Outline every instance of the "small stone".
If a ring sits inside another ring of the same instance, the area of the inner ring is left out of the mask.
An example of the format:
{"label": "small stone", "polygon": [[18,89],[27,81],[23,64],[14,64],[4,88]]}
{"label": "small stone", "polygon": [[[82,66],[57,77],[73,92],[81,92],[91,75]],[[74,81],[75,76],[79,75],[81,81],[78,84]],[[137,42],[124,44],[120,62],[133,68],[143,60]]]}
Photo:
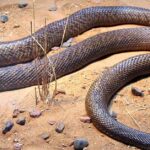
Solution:
{"label": "small stone", "polygon": [[57,90],[55,94],[57,94],[55,95],[61,94],[65,95],[67,93],[63,90]]}
{"label": "small stone", "polygon": [[82,116],[81,118],[80,116],[80,121],[84,123],[91,123],[92,122],[90,117],[88,116]]}
{"label": "small stone", "polygon": [[41,134],[41,138],[45,140],[47,140],[50,136],[50,134],[46,132],[45,132]]}
{"label": "small stone", "polygon": [[58,122],[56,126],[55,131],[58,133],[62,133],[65,127],[64,123],[62,122]]}
{"label": "small stone", "polygon": [[56,11],[57,10],[57,6],[55,5],[53,5],[49,7],[49,11]]}
{"label": "small stone", "polygon": [[63,143],[62,145],[63,147],[67,147],[67,145]]}
{"label": "small stone", "polygon": [[16,138],[12,141],[16,143],[17,143],[21,141],[19,138]]}
{"label": "small stone", "polygon": [[82,86],[82,89],[86,89],[86,86]]}
{"label": "small stone", "polygon": [[11,13],[9,11],[5,11],[4,13],[5,15],[9,15]]}
{"label": "small stone", "polygon": [[66,48],[71,46],[73,39],[74,38],[70,38],[70,39],[63,43],[62,46],[62,47]]}
{"label": "small stone", "polygon": [[88,143],[87,139],[83,138],[79,138],[75,140],[74,143],[74,149],[77,150],[82,150],[89,145],[89,141]]}
{"label": "small stone", "polygon": [[26,120],[25,117],[19,117],[21,118],[17,119],[16,123],[20,125],[25,125]]}
{"label": "small stone", "polygon": [[36,109],[30,112],[30,117],[35,118],[37,118],[41,116],[42,112],[39,110]]}
{"label": "small stone", "polygon": [[9,19],[7,15],[2,15],[0,16],[0,20],[2,23],[6,23]]}
{"label": "small stone", "polygon": [[10,120],[6,122],[2,131],[3,134],[5,134],[11,130],[14,125],[14,123]]}
{"label": "small stone", "polygon": [[51,122],[51,120],[47,122],[51,125],[53,125],[57,122],[52,120]]}
{"label": "small stone", "polygon": [[133,95],[143,97],[144,95],[143,91],[141,89],[134,87],[132,87],[131,91]]}
{"label": "small stone", "polygon": [[49,10],[50,11],[56,11],[57,10],[57,6],[55,0],[53,0],[50,5]]}
{"label": "small stone", "polygon": [[14,144],[14,150],[21,150],[23,145],[24,144],[22,144],[18,142]]}
{"label": "small stone", "polygon": [[26,111],[23,109],[19,109],[20,113],[24,113]]}
{"label": "small stone", "polygon": [[15,118],[19,115],[20,112],[19,109],[14,109],[12,117]]}
{"label": "small stone", "polygon": [[15,24],[13,28],[19,28],[20,26],[21,25]]}
{"label": "small stone", "polygon": [[29,4],[25,1],[27,0],[20,0],[19,4],[18,5],[19,8],[23,8],[27,6]]}

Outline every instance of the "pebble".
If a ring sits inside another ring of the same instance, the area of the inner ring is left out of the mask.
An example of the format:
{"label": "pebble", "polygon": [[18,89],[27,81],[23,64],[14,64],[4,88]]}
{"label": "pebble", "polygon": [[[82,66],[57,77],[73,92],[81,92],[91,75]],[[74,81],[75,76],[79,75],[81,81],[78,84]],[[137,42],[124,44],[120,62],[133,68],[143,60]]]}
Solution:
{"label": "pebble", "polygon": [[58,122],[56,126],[55,131],[58,133],[62,133],[65,127],[64,123],[62,122]]}
{"label": "pebble", "polygon": [[132,86],[131,91],[133,95],[143,97],[144,95],[143,91],[141,89],[134,87],[133,88]]}
{"label": "pebble", "polygon": [[19,109],[14,109],[12,117],[15,118],[17,118],[20,113]]}
{"label": "pebble", "polygon": [[25,1],[27,0],[20,0],[19,4],[18,5],[19,8],[23,8],[27,6],[29,4]]}
{"label": "pebble", "polygon": [[39,110],[36,109],[30,112],[30,117],[35,118],[37,118],[41,116],[42,112]]}
{"label": "pebble", "polygon": [[0,20],[2,23],[6,23],[9,19],[7,15],[2,15],[0,16]]}
{"label": "pebble", "polygon": [[5,134],[11,130],[14,125],[14,123],[10,120],[6,122],[4,128],[3,127],[2,133]]}
{"label": "pebble", "polygon": [[69,146],[63,143],[62,146],[64,147],[66,147]]}
{"label": "pebble", "polygon": [[15,24],[13,28],[19,28],[20,26],[21,25]]}
{"label": "pebble", "polygon": [[86,89],[86,86],[82,86],[82,89]]}
{"label": "pebble", "polygon": [[22,144],[18,142],[14,144],[14,150],[21,150],[23,145],[24,144]]}
{"label": "pebble", "polygon": [[19,138],[15,138],[14,137],[13,142],[17,143],[21,141],[21,139]]}
{"label": "pebble", "polygon": [[55,95],[61,94],[65,95],[66,93],[66,91],[64,90],[57,90],[55,94],[57,94]]}
{"label": "pebble", "polygon": [[50,11],[56,11],[57,10],[57,6],[55,0],[53,0],[50,5],[49,10]]}
{"label": "pebble", "polygon": [[84,123],[91,123],[92,122],[90,117],[88,116],[82,116],[81,118],[80,116],[80,121]]}
{"label": "pebble", "polygon": [[57,122],[52,120],[51,122],[51,120],[47,122],[51,125],[53,125]]}
{"label": "pebble", "polygon": [[62,46],[62,47],[66,48],[71,46],[73,39],[74,38],[70,38],[70,39],[63,43]]}
{"label": "pebble", "polygon": [[27,110],[24,109],[19,109],[20,113],[23,113]]}
{"label": "pebble", "polygon": [[88,143],[87,139],[83,138],[79,138],[75,140],[74,143],[74,149],[77,150],[82,150],[89,145],[89,141]]}
{"label": "pebble", "polygon": [[17,119],[16,123],[20,125],[25,125],[26,121],[25,117],[19,117],[21,118]]}
{"label": "pebble", "polygon": [[50,136],[50,134],[46,132],[45,132],[41,134],[41,138],[45,140],[47,140]]}

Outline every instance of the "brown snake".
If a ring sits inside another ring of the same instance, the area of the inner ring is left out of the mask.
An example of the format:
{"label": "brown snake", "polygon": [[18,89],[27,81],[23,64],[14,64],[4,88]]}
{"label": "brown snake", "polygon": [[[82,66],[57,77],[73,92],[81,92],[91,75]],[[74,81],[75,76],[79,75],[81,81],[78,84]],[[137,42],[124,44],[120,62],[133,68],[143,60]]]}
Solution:
{"label": "brown snake", "polygon": [[[87,112],[91,117],[95,126],[101,131],[115,139],[116,139],[124,143],[136,146],[140,148],[150,149],[150,135],[130,128],[113,119],[109,114],[107,108],[112,97],[118,90],[133,79],[139,76],[150,73],[150,54],[145,54],[143,55],[135,56],[117,64],[103,73],[102,77],[97,79],[92,86],[87,94],[86,105]],[[142,27],[138,28],[125,29],[103,33],[87,39],[59,53],[49,57],[49,61],[53,63],[55,68],[56,76],[58,78],[75,71],[100,58],[112,54],[127,51],[139,51],[144,50],[150,51],[150,31],[149,27]],[[12,90],[32,86],[37,84],[37,76],[40,83],[42,83],[42,78],[43,74],[52,74],[52,71],[48,61],[45,61],[45,57],[35,61],[29,62],[12,66],[7,66],[5,65],[15,64],[28,61],[38,56],[42,56],[42,52],[30,36],[27,37],[13,42],[6,42],[0,43],[0,66],[4,66],[0,68],[0,91]],[[124,24],[135,24],[149,26],[150,24],[150,10],[136,7],[92,7],[77,12],[71,15],[69,18],[65,35],[65,40],[81,33],[94,27],[103,26],[110,26]],[[37,31],[34,36],[41,44],[43,47],[46,39],[46,49],[48,51],[54,46],[60,45],[63,32],[67,18],[65,19],[52,23]],[[33,47],[36,46],[39,50],[38,55]],[[45,72],[45,67],[47,68]]]}

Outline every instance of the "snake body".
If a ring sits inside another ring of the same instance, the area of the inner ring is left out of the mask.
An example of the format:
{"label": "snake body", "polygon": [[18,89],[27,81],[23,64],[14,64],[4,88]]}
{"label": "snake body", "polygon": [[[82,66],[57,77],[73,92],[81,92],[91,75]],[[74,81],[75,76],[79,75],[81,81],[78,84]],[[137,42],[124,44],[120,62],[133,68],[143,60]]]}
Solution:
{"label": "snake body", "polygon": [[[65,41],[70,38],[78,35],[90,29],[97,27],[105,27],[118,25],[125,24],[133,24],[149,26],[150,24],[150,11],[147,9],[135,7],[119,6],[117,7],[111,6],[109,7],[94,7],[86,8],[75,13],[69,16],[69,18],[65,18],[61,20],[48,24],[47,26],[40,29],[36,32],[34,33],[34,37],[45,49],[47,51],[51,50],[51,48],[55,46],[59,46],[61,43],[62,38],[65,28],[65,32],[64,41]],[[35,41],[31,36],[24,37],[26,38],[8,42],[1,42],[0,45],[0,66],[3,66],[21,63],[26,62],[32,60],[38,56],[42,56],[44,53]]]}
{"label": "snake body", "polygon": [[88,113],[92,118],[94,125],[102,132],[113,138],[126,144],[135,146],[142,149],[146,149],[146,150],[150,149],[150,134],[149,134],[133,129],[122,124],[117,121],[109,114],[108,109],[109,104],[112,98],[117,91],[129,82],[133,80],[134,78],[139,77],[143,75],[150,75],[150,54],[145,54],[143,55],[135,56],[121,62],[120,62],[112,67],[106,71],[103,72],[102,76],[95,81],[91,87],[87,95],[86,102],[86,109]]}
{"label": "snake body", "polygon": [[[18,40],[10,42],[6,42],[0,43],[0,66],[2,66],[0,69],[0,91],[4,91],[17,89],[32,86],[42,82],[43,74],[51,75],[53,72],[51,66],[50,68],[51,63],[55,66],[56,78],[58,78],[75,71],[98,59],[111,54],[128,51],[139,51],[144,50],[150,51],[150,31],[149,27],[140,27],[138,28],[123,29],[104,33],[94,36],[83,41],[59,53],[49,57],[48,60],[44,57],[38,60],[34,60],[23,64],[13,65],[14,64],[25,62],[34,59],[35,57],[43,55],[42,51],[36,44],[31,36]],[[95,126],[101,131],[114,138],[124,143],[136,146],[140,148],[150,149],[150,135],[130,128],[118,122],[111,117],[108,112],[108,108],[107,108],[112,97],[119,89],[136,77],[141,75],[150,73],[150,54],[145,54],[130,58],[112,67],[103,73],[102,77],[98,78],[91,87],[87,95],[86,102],[86,108],[88,113],[91,117]],[[49,51],[54,46],[60,45],[66,22],[68,22],[65,35],[64,40],[82,33],[94,27],[103,26],[110,26],[122,24],[135,24],[149,26],[150,24],[150,10],[142,8],[132,7],[94,7],[90,8],[86,8],[71,15],[67,21],[67,18],[54,22],[39,30],[33,35],[43,47],[46,41],[46,50]],[[35,46],[40,50],[38,54],[33,47]],[[46,38],[44,37],[46,32]],[[12,66],[7,66],[11,64]]]}

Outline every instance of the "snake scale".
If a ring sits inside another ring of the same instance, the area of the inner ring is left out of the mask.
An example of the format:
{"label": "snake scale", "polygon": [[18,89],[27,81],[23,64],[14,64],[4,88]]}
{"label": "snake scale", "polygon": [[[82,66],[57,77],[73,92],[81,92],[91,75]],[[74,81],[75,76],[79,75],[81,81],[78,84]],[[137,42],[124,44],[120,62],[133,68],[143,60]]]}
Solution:
{"label": "snake scale", "polygon": [[[54,65],[57,79],[65,75],[73,72],[96,60],[108,55],[121,52],[130,51],[150,51],[150,31],[149,27],[136,27],[138,28],[121,29],[100,34],[87,39],[71,47],[66,49],[58,54],[53,55],[48,58],[48,62],[44,57],[38,60],[32,60],[38,56],[43,56],[43,52],[30,35],[27,37],[18,40],[7,42],[0,42],[0,91],[12,90],[37,85],[37,76],[39,82],[42,83],[42,78],[43,74],[52,74],[52,70],[50,62]],[[90,88],[86,98],[86,110],[91,117],[94,125],[102,132],[115,139],[127,144],[132,145],[144,149],[150,149],[150,134],[145,133],[128,127],[120,123],[111,117],[108,111],[108,106],[114,94],[121,88],[136,77],[143,75],[150,75],[150,54],[148,53],[130,58],[119,63],[104,71],[102,76],[95,81]],[[150,10],[142,8],[121,6],[117,7],[109,6],[111,7],[96,7],[86,8],[75,13],[64,19],[51,23],[37,31],[34,35],[41,45],[45,47],[48,53],[53,46],[57,46],[61,44],[61,40],[66,23],[67,22],[66,30],[64,38],[65,41],[70,38],[80,34],[90,29],[101,26],[105,27],[124,24],[135,24],[139,25],[150,26]],[[37,54],[35,49],[39,49]]]}

